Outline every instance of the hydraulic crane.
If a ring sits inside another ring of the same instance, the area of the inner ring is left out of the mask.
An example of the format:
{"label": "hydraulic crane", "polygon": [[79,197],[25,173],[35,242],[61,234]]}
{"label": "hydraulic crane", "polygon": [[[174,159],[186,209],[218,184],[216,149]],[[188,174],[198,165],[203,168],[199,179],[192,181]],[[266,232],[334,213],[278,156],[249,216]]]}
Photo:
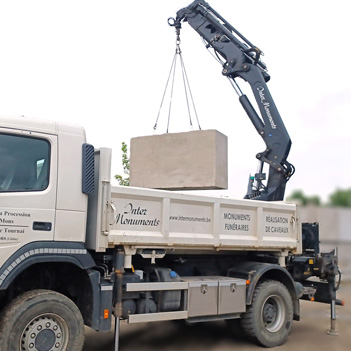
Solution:
{"label": "hydraulic crane", "polygon": [[[266,145],[266,149],[255,156],[259,161],[257,173],[249,178],[249,184],[245,198],[250,199],[270,201],[279,201],[284,199],[286,183],[294,173],[294,167],[287,160],[291,145],[291,140],[272,97],[266,84],[270,79],[266,65],[261,61],[262,51],[251,43],[207,3],[202,0],[196,0],[187,7],[178,11],[176,18],[169,18],[168,23],[175,28],[179,37],[182,22],[187,22],[203,39],[207,48],[213,49],[218,59],[223,65],[222,74],[228,78],[239,96],[239,100],[254,126]],[[260,117],[246,95],[242,93],[235,79],[240,78],[249,83],[259,108]],[[269,173],[266,186],[263,181],[267,179],[263,169],[265,162],[269,167]]]}

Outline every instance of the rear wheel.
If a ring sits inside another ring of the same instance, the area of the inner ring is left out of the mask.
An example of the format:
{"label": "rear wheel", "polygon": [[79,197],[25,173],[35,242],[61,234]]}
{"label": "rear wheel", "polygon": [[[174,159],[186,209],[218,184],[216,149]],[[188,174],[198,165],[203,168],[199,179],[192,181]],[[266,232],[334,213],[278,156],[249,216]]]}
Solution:
{"label": "rear wheel", "polygon": [[0,321],[0,341],[1,349],[9,351],[81,351],[84,343],[84,325],[82,317],[79,310],[75,304],[65,296],[55,292],[46,290],[36,290],[22,294],[6,307]]}
{"label": "rear wheel", "polygon": [[293,307],[291,297],[287,288],[281,282],[269,280],[258,285],[254,291],[253,300],[246,313],[242,314],[241,325],[245,333],[260,345],[267,347],[274,347],[283,344],[287,339],[290,332],[293,316]]}

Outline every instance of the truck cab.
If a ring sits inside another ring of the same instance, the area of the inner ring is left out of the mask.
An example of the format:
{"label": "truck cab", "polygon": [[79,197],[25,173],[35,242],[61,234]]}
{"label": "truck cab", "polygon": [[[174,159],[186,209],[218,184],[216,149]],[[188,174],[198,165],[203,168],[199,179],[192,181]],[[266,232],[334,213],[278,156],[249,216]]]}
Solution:
{"label": "truck cab", "polygon": [[26,244],[38,241],[85,242],[85,236],[87,205],[87,196],[82,193],[82,146],[85,142],[85,132],[83,128],[56,122],[38,120],[21,117],[19,118],[6,118],[1,120],[0,131],[0,194],[1,198],[0,207],[0,265],[4,263],[5,258]]}

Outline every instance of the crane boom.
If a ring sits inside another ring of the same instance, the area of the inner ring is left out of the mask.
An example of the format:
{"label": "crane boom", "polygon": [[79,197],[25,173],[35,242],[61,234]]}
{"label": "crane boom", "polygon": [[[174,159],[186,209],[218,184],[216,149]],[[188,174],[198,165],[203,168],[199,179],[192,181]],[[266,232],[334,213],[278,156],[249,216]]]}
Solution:
{"label": "crane boom", "polygon": [[[237,86],[235,78],[240,78],[247,82],[251,88],[259,109],[260,115],[256,111],[246,95],[242,94],[241,89],[236,89],[239,96],[239,100],[254,126],[266,145],[266,149],[255,156],[259,161],[259,167],[255,176],[250,176],[248,189],[245,198],[270,201],[283,201],[286,183],[294,172],[294,168],[287,160],[291,145],[291,140],[272,97],[266,84],[270,79],[266,66],[261,60],[262,51],[248,40],[230,24],[206,2],[202,0],[196,0],[188,6],[178,11],[175,19],[169,19],[169,24],[175,27],[179,35],[182,22],[187,22],[204,40],[207,48],[212,48],[223,65],[222,74],[230,80],[234,86]],[[269,173],[266,186],[262,183],[266,179],[262,167],[266,163],[269,167]]]}

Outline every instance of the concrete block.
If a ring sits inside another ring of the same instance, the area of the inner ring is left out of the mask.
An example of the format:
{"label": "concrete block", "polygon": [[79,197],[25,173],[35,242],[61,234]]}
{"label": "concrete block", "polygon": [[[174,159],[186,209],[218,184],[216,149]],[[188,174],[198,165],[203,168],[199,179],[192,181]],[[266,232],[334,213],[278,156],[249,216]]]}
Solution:
{"label": "concrete block", "polygon": [[215,130],[202,130],[180,133],[171,133],[159,135],[136,137],[131,140],[130,157],[130,186],[171,190],[183,190],[228,189],[227,137],[221,133]]}

